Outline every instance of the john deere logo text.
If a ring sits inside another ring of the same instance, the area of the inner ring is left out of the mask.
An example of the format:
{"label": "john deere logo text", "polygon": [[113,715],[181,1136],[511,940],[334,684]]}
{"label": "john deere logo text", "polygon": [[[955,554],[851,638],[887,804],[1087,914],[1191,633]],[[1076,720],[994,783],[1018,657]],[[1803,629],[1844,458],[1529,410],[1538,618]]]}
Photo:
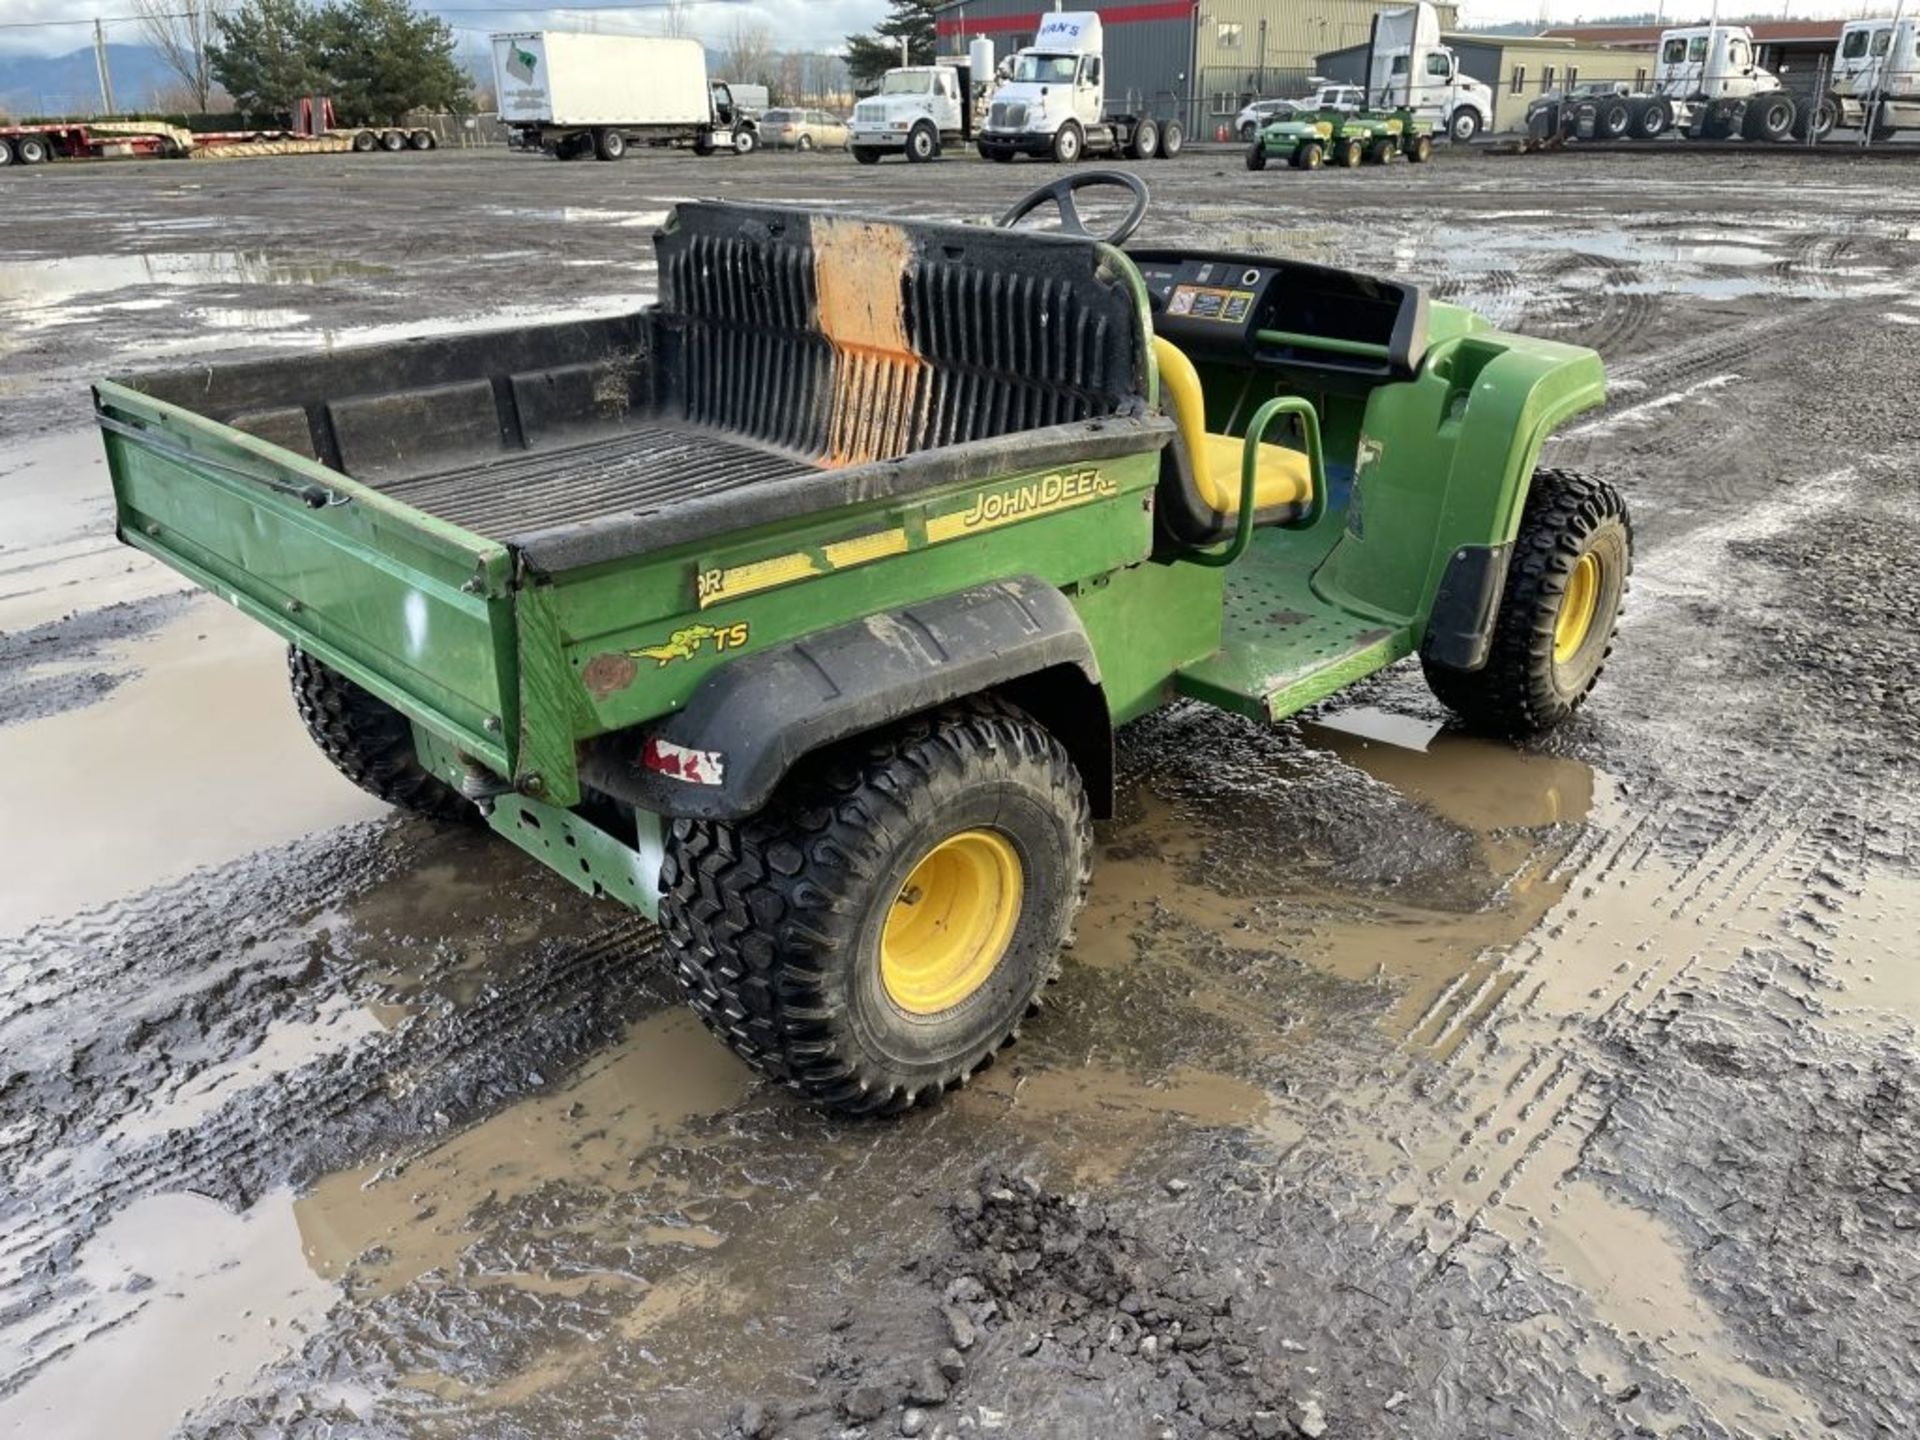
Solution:
{"label": "john deere logo text", "polygon": [[960,526],[966,529],[989,527],[1111,496],[1116,493],[1115,485],[1094,468],[1077,471],[1053,473],[1009,490],[984,493],[976,498],[972,507],[960,515]]}

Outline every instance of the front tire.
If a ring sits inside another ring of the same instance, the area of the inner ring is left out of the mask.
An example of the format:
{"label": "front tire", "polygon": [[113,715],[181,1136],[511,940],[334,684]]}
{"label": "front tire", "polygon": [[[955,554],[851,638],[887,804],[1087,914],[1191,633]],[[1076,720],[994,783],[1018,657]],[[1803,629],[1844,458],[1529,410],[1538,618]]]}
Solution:
{"label": "front tire", "polygon": [[1054,136],[1052,147],[1052,156],[1055,161],[1062,164],[1072,164],[1079,160],[1083,147],[1083,136],[1077,124],[1070,122],[1061,126]]}
{"label": "front tire", "polygon": [[755,130],[743,127],[733,132],[733,148],[736,155],[744,157],[752,154],[758,147],[758,136]]}
{"label": "front tire", "polygon": [[879,151],[870,147],[851,146],[851,152],[856,162],[862,165],[870,165],[877,164],[880,158]]}
{"label": "front tire", "polygon": [[1478,111],[1471,108],[1463,108],[1456,111],[1449,121],[1449,134],[1453,143],[1465,144],[1473,141],[1482,130],[1482,122]]}
{"label": "front tire", "polygon": [[1343,141],[1337,144],[1334,152],[1336,160],[1342,167],[1351,169],[1359,167],[1363,163],[1364,148],[1360,139],[1355,137]]}
{"label": "front tire", "polygon": [[834,748],[802,763],[760,814],[739,822],[676,821],[666,849],[661,917],[689,1003],[712,1030],[749,1064],[818,1104],[851,1114],[894,1113],[935,1098],[981,1069],[1011,1039],[1050,979],[1084,898],[1092,856],[1088,804],[1078,775],[1064,750],[1045,729],[1011,706],[982,700],[957,704]]}
{"label": "front tire", "polygon": [[1246,168],[1250,171],[1262,171],[1266,167],[1267,156],[1264,144],[1256,138],[1249,146],[1246,152],[1245,159]]}
{"label": "front tire", "polygon": [[1429,161],[1433,152],[1431,135],[1421,134],[1413,138],[1407,149],[1407,157],[1410,163],[1425,163]]}
{"label": "front tire", "polygon": [[910,131],[905,148],[906,158],[911,163],[927,163],[936,158],[938,151],[938,135],[931,125],[922,124],[915,127]]}
{"label": "front tire", "polygon": [[1323,146],[1317,141],[1307,141],[1296,154],[1295,162],[1301,170],[1316,170],[1322,167],[1324,159]]}
{"label": "front tire", "polygon": [[1567,720],[1591,692],[1609,658],[1631,570],[1632,526],[1624,499],[1606,482],[1568,470],[1544,469],[1535,473],[1512,553],[1486,665],[1476,672],[1458,671],[1422,660],[1432,692],[1473,729],[1510,736],[1543,733]]}
{"label": "front tire", "polygon": [[437,820],[470,821],[478,817],[477,808],[448,784],[424,768],[418,760],[411,723],[401,712],[298,648],[288,648],[289,679],[298,712],[311,738],[335,769],[361,789],[394,807]]}

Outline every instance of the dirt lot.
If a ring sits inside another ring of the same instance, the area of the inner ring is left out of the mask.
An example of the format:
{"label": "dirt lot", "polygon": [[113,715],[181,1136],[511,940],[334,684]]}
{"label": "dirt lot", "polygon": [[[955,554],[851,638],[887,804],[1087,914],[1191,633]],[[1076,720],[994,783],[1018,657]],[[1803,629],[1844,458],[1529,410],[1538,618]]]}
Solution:
{"label": "dirt lot", "polygon": [[1640,552],[1620,653],[1583,718],[1548,745],[1516,751],[1455,735],[1409,666],[1272,733],[1195,707],[1170,710],[1124,736],[1124,814],[1103,830],[1091,911],[1052,1004],[980,1084],[902,1123],[839,1124],[757,1083],[677,1006],[650,926],[570,890],[505,845],[384,815],[312,752],[286,698],[281,649],[263,632],[116,544],[85,386],[129,366],[642,304],[654,283],[648,232],[681,196],[760,196],[982,220],[1051,171],[960,162],[862,170],[837,157],[639,158],[619,166],[443,155],[23,171],[0,181],[0,874],[0,1431],[25,1436],[717,1437],[999,1433],[1016,1437],[1912,1436],[1920,1426],[1920,954],[1916,669],[1920,664],[1920,429],[1904,379],[1920,370],[1920,195],[1910,165],[1768,156],[1447,157],[1426,169],[1248,176],[1232,153],[1154,165],[1146,241],[1226,244],[1413,277],[1513,328],[1598,346],[1615,400],[1565,433],[1551,457],[1613,479],[1630,497]]}

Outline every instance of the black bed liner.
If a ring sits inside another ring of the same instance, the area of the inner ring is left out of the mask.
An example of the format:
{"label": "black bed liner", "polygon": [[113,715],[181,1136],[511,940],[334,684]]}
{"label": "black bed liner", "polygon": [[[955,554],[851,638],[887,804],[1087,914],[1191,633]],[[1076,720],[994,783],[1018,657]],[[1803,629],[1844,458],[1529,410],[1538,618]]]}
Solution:
{"label": "black bed liner", "polygon": [[617,516],[639,519],[690,501],[813,472],[814,468],[800,459],[655,419],[590,441],[561,448],[523,452],[407,478],[373,482],[380,490],[422,511],[488,537],[511,543],[540,532]]}

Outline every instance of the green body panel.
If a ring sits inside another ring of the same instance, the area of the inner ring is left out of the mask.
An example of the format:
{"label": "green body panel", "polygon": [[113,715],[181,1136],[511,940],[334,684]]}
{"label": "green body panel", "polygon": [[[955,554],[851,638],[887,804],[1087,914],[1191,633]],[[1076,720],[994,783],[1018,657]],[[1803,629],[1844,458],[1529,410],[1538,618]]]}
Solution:
{"label": "green body panel", "polygon": [[[1076,475],[1099,492],[1056,508],[967,529],[964,522],[995,497],[1025,494],[1061,471],[1021,473],[941,491],[907,504],[887,503],[840,511],[807,524],[763,527],[634,562],[558,578],[543,590],[584,712],[569,733],[580,737],[621,729],[680,707],[715,668],[743,655],[867,615],[1012,576],[1035,576],[1065,588],[1145,559],[1152,545],[1150,492],[1159,472],[1156,450],[1092,463]],[[742,574],[748,587],[735,596],[725,582]]]}
{"label": "green body panel", "polygon": [[494,802],[486,818],[493,829],[588,894],[609,897],[656,920],[658,912],[658,874],[661,843],[658,819],[640,812],[640,842],[630,845],[566,808],[520,795],[503,795]]}
{"label": "green body panel", "polygon": [[[99,386],[103,415],[117,426],[104,437],[121,535],[417,719],[430,720],[472,753],[505,772],[512,764],[508,741],[516,722],[510,559],[505,547],[425,515],[288,451],[117,385]],[[343,502],[313,505],[294,491],[314,488]]]}
{"label": "green body panel", "polygon": [[1181,667],[1218,651],[1221,640],[1225,571],[1194,565],[1158,562],[1130,566],[1081,585],[1071,597],[1095,651],[1112,721],[1116,726],[1144,715],[1174,697],[1174,676]]}

